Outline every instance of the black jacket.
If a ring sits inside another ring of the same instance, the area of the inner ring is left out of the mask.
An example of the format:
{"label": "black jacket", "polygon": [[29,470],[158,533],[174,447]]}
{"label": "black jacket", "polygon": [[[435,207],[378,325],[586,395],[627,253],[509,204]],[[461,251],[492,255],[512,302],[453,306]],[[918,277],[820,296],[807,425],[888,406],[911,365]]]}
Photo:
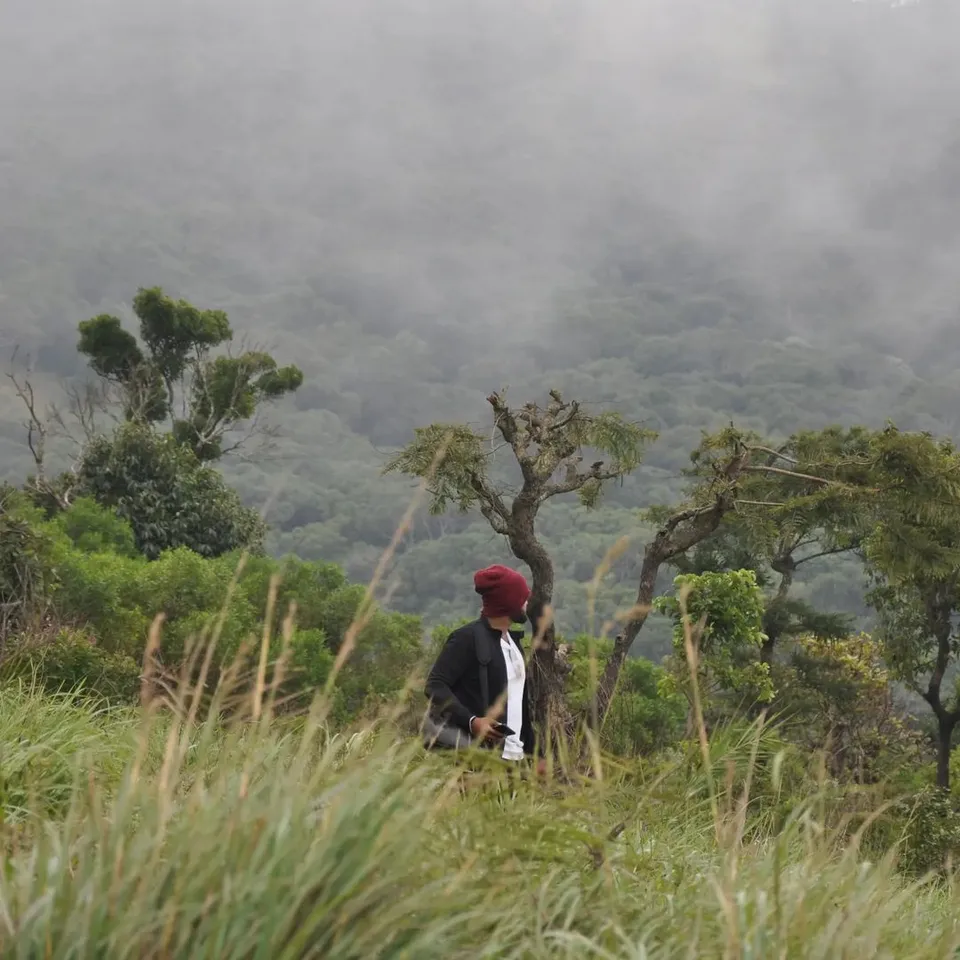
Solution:
{"label": "black jacket", "polygon": [[[487,708],[482,702],[479,662],[477,658],[474,634],[475,622],[455,630],[447,640],[428,676],[425,689],[433,714],[467,731],[472,717],[483,715]],[[489,626],[486,620],[480,620],[490,634],[492,658],[487,668],[490,699],[494,702],[505,693],[507,685],[506,665],[500,642],[501,636],[499,631]],[[526,754],[531,755],[535,752],[534,737],[531,718],[528,675],[524,690],[521,728],[519,732]],[[522,643],[523,631],[510,631],[511,637],[523,656]]]}

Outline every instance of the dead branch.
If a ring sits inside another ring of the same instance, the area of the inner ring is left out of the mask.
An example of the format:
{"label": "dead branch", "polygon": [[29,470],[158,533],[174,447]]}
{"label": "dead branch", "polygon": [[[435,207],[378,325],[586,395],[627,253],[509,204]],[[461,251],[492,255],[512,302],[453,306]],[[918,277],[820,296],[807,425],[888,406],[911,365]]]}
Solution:
{"label": "dead branch", "polygon": [[24,405],[28,414],[28,418],[24,423],[27,433],[27,445],[35,464],[36,474],[37,479],[42,481],[44,476],[44,462],[46,443],[49,431],[49,420],[47,416],[41,417],[37,411],[35,393],[29,378],[20,382],[11,370],[7,375],[17,395]]}
{"label": "dead branch", "polygon": [[584,473],[574,469],[563,482],[545,485],[540,499],[547,499],[553,496],[574,492],[581,489],[587,482],[594,481],[603,482],[621,477],[621,471],[612,468],[604,469],[604,464],[600,462],[592,465],[590,469]]}
{"label": "dead branch", "polygon": [[27,417],[23,423],[27,434],[26,439],[27,447],[34,462],[34,475],[31,481],[33,488],[44,497],[49,497],[63,511],[70,506],[71,500],[69,488],[58,489],[57,485],[51,483],[46,474],[46,457],[48,440],[57,434],[56,428],[62,424],[63,418],[55,408],[51,407],[42,413],[38,409],[36,393],[29,378],[19,379],[13,371],[9,371],[7,376],[26,411]]}

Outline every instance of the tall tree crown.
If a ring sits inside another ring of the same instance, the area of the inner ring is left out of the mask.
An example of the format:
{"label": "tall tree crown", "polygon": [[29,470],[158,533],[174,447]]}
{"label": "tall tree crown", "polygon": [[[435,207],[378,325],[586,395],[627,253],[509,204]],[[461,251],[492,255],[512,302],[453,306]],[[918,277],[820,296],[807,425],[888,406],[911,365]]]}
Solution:
{"label": "tall tree crown", "polygon": [[[575,492],[585,506],[594,506],[599,500],[605,482],[624,477],[639,465],[645,444],[655,437],[655,433],[612,412],[587,413],[578,401],[566,401],[558,391],[551,391],[547,405],[530,402],[515,410],[507,404],[504,393],[493,393],[487,398],[494,415],[494,439],[463,424],[433,424],[416,430],[414,440],[390,460],[384,470],[427,478],[431,510],[440,514],[453,505],[463,512],[478,507],[496,532],[508,535],[513,507],[509,505],[507,487],[494,470],[497,452],[509,448],[521,473],[522,485],[512,502],[535,512],[548,498]],[[585,468],[581,465],[587,450],[602,458]]]}
{"label": "tall tree crown", "polygon": [[183,300],[175,300],[156,287],[137,291],[132,307],[139,321],[139,339],[123,328],[120,318],[104,314],[79,323],[79,351],[87,356],[92,371],[117,389],[126,419],[136,423],[157,424],[169,420],[174,438],[206,463],[217,459],[244,440],[225,446],[227,434],[245,423],[253,433],[259,406],[298,389],[304,377],[295,365],[280,367],[270,353],[251,349],[235,355],[212,355],[213,350],[232,341],[233,333],[227,316],[222,310],[202,310]]}

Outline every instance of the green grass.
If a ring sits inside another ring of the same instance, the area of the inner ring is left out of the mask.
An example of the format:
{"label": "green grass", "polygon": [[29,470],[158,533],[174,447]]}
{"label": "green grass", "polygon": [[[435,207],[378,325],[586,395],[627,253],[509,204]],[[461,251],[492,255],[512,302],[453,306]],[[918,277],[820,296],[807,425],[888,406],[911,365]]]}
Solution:
{"label": "green grass", "polygon": [[85,701],[69,693],[55,694],[44,693],[40,687],[15,680],[0,687],[0,809],[7,824],[20,822],[31,817],[55,817],[64,813],[69,806],[80,776],[91,778],[103,789],[104,785],[118,782],[137,749],[139,720],[135,710],[110,709],[98,702]]}
{"label": "green grass", "polygon": [[571,776],[510,783],[486,759],[458,768],[449,757],[426,757],[387,723],[339,736],[327,731],[321,709],[299,720],[188,724],[165,713],[105,712],[83,702],[17,687],[0,693],[7,861],[0,877],[0,934],[4,958],[364,958],[537,957],[940,958],[960,948],[960,898],[949,880],[905,881],[896,872],[893,853],[869,865],[858,852],[856,838],[825,827],[816,793],[795,804],[783,823],[766,814],[777,799],[777,775],[760,744],[746,752],[773,768],[746,806],[742,790],[716,789],[716,814],[704,788],[716,778],[693,775],[689,756],[671,765],[606,764],[602,781]]}

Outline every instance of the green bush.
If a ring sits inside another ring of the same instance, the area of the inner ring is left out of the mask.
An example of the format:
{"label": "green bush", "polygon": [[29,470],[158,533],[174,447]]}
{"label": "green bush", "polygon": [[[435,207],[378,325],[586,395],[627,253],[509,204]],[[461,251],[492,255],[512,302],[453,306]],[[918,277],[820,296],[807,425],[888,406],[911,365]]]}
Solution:
{"label": "green bush", "polygon": [[138,606],[154,615],[159,612],[165,615],[160,650],[162,661],[171,666],[180,662],[191,640],[209,636],[218,631],[216,662],[228,663],[235,657],[242,642],[253,635],[259,635],[258,622],[264,611],[255,609],[241,590],[229,591],[236,572],[236,560],[231,556],[210,560],[182,547],[162,553],[157,560],[145,564],[136,589]]}
{"label": "green bush", "polygon": [[90,631],[103,649],[138,657],[142,654],[151,617],[140,605],[141,594],[140,579],[146,573],[147,562],[140,557],[128,557],[110,552],[86,553],[62,537],[55,546],[56,566],[60,583],[55,604],[59,619]]}
{"label": "green bush", "polygon": [[27,627],[45,609],[56,589],[57,579],[53,557],[53,540],[40,523],[41,512],[30,505],[24,496],[7,488],[0,488],[0,645],[7,636]]}
{"label": "green bush", "polygon": [[265,533],[265,525],[257,513],[243,504],[235,491],[228,486],[219,472],[200,463],[190,449],[181,445],[171,434],[159,434],[143,424],[127,423],[117,429],[111,437],[98,437],[85,448],[78,479],[80,491],[103,506],[114,509],[131,525],[138,550],[152,560],[171,548],[187,547],[206,557],[214,557],[242,548],[260,550]]}
{"label": "green bush", "polygon": [[138,700],[141,672],[140,663],[125,654],[109,652],[96,645],[92,637],[80,631],[61,629],[52,640],[23,641],[4,658],[0,672],[5,679],[19,678],[26,680],[33,678],[45,690],[92,697],[114,704],[132,704]]}
{"label": "green bush", "polygon": [[185,548],[168,551],[154,561],[107,552],[87,553],[61,540],[56,557],[62,584],[56,605],[61,619],[87,628],[105,649],[141,659],[151,621],[158,612],[165,616],[159,657],[170,667],[179,663],[191,638],[210,632],[225,610],[218,648],[218,661],[231,659],[246,636],[256,631],[258,616],[243,593],[237,590],[225,607],[235,566],[234,558],[206,559]]}
{"label": "green bush", "polygon": [[129,558],[138,556],[132,529],[129,524],[114,512],[98,505],[94,500],[81,497],[73,501],[69,509],[58,513],[51,523],[53,529],[64,534],[76,548],[85,553],[113,553]]}
{"label": "green bush", "polygon": [[[676,741],[682,735],[686,713],[686,702],[682,696],[660,692],[664,670],[644,657],[630,657],[624,664],[615,696],[605,718],[601,735],[602,747],[622,756],[648,755]],[[571,703],[578,712],[587,712],[592,694],[591,677],[599,678],[612,649],[612,641],[608,639],[593,640],[581,634],[572,641],[569,654],[572,670],[568,683],[568,692]],[[591,649],[595,660],[595,667],[591,672]]]}
{"label": "green bush", "polygon": [[249,556],[244,564],[240,585],[251,606],[261,616],[265,614],[271,578],[276,574],[280,576],[275,603],[274,635],[279,633],[292,603],[296,604],[296,622],[299,628],[305,630],[322,629],[326,631],[333,627],[328,612],[330,597],[348,584],[342,568],[333,564],[303,561],[295,557],[286,557],[279,561],[263,556]]}
{"label": "green bush", "polygon": [[306,630],[296,629],[291,636],[291,655],[292,667],[295,672],[296,687],[305,687],[309,690],[323,689],[328,679],[336,657],[326,644],[325,635],[320,628]]}
{"label": "green bush", "polygon": [[382,703],[390,700],[405,687],[411,674],[423,661],[422,625],[418,617],[376,610],[356,636],[356,646],[336,683],[347,714],[353,716],[363,710],[369,710],[372,703]]}
{"label": "green bush", "polygon": [[[291,673],[283,688],[300,702],[326,683],[337,651],[364,600],[365,588],[347,583],[343,570],[331,564],[289,558],[279,561],[258,554],[242,558],[236,551],[209,558],[183,546],[163,551],[150,561],[136,550],[129,523],[89,499],[78,499],[71,507],[48,520],[20,494],[12,494],[0,522],[8,535],[0,543],[0,579],[4,576],[3,557],[9,558],[11,591],[25,572],[38,591],[37,609],[48,609],[55,622],[72,629],[32,654],[28,667],[34,669],[43,655],[43,683],[71,687],[83,681],[109,697],[126,697],[126,674],[133,663],[140,665],[151,622],[158,613],[164,616],[158,655],[164,669],[177,672],[192,641],[217,636],[211,684],[246,644],[245,669],[252,670],[257,662],[272,577],[280,577],[271,626],[270,659],[275,659],[281,650],[284,620],[295,603]],[[357,636],[355,649],[338,678],[336,701],[338,718],[344,721],[400,692],[422,655],[422,628],[418,617],[373,610]]]}
{"label": "green bush", "polygon": [[946,791],[932,786],[928,786],[918,792],[894,800],[891,804],[868,829],[865,838],[865,848],[876,856],[895,846],[898,853],[898,866],[904,872],[913,876],[942,871],[960,862],[960,803]]}

